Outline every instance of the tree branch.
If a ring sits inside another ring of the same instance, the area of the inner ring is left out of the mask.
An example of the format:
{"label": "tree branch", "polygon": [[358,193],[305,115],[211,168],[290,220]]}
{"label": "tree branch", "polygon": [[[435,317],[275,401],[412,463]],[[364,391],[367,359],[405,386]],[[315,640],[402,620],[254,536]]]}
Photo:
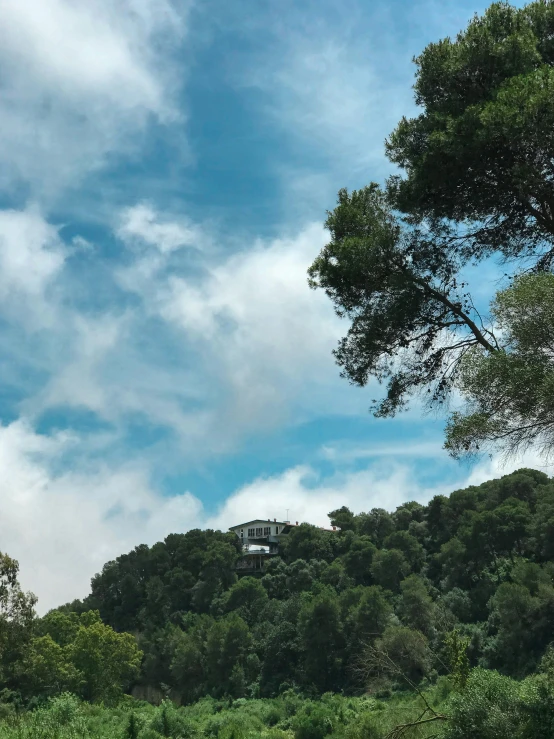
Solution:
{"label": "tree branch", "polygon": [[[451,301],[442,293],[434,288],[424,279],[416,276],[410,271],[410,277],[414,283],[419,285],[429,292],[432,296],[444,305],[448,307],[450,311],[462,319],[463,323],[468,327],[475,337],[478,343],[482,345],[489,353],[494,353],[498,350],[489,342],[473,320],[462,310],[462,308]],[[409,271],[404,267],[400,267],[406,273]]]}
{"label": "tree branch", "polygon": [[426,718],[420,718],[415,721],[399,725],[386,735],[386,739],[400,739],[409,729],[425,725],[437,721],[446,721],[450,720],[450,716],[442,714],[435,714],[433,716]]}

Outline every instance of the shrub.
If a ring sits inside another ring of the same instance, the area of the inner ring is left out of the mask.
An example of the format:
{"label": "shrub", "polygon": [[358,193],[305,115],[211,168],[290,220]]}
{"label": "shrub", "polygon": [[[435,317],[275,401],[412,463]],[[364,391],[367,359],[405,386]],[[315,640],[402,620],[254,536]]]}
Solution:
{"label": "shrub", "polygon": [[334,717],[332,711],[324,705],[311,702],[307,702],[296,715],[292,725],[294,731],[295,739],[322,739],[333,732],[334,725],[333,720]]}

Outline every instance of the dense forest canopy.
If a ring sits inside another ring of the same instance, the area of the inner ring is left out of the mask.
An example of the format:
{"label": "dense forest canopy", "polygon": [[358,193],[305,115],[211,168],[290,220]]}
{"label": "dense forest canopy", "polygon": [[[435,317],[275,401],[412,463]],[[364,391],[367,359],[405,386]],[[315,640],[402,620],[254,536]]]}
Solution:
{"label": "dense forest canopy", "polygon": [[[236,563],[241,554],[239,538],[233,533],[194,530],[172,535],[150,547],[143,545],[109,563],[93,578],[90,596],[51,612],[23,630],[21,650],[5,654],[3,673],[8,687],[29,697],[74,688],[80,662],[75,656],[75,639],[85,640],[86,631],[96,627],[115,644],[126,632],[136,635],[143,657],[139,675],[136,671],[136,657],[129,645],[119,644],[121,655],[127,648],[128,680],[170,694],[184,704],[204,696],[276,696],[291,686],[315,697],[331,690],[357,695],[371,683],[386,691],[400,683],[394,675],[372,675],[367,663],[371,649],[384,648],[414,682],[429,681],[446,672],[445,639],[454,630],[467,640],[470,665],[492,668],[519,679],[536,670],[554,636],[554,483],[545,473],[524,469],[496,480],[434,498],[426,505],[406,503],[392,513],[380,508],[356,515],[344,506],[330,513],[331,520],[341,531],[326,531],[306,523],[293,528],[260,577],[237,576]],[[56,658],[65,661],[54,686],[35,669],[31,683],[21,677],[29,671],[20,665]],[[81,692],[88,696],[94,688],[87,684]]]}

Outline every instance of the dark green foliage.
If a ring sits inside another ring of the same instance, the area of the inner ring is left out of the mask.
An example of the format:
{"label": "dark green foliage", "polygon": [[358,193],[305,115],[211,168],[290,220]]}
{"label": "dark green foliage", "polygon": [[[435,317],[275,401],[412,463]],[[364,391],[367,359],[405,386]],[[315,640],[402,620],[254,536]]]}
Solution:
{"label": "dark green foliage", "polygon": [[138,739],[140,729],[140,725],[135,712],[131,712],[129,716],[129,720],[125,732],[125,739]]}
{"label": "dark green foliage", "polygon": [[373,559],[371,569],[371,573],[375,582],[384,588],[395,592],[398,590],[401,581],[409,574],[411,569],[409,563],[402,552],[398,549],[383,549],[378,551]]}
{"label": "dark green foliage", "polygon": [[440,403],[445,399],[457,378],[460,361],[469,348],[480,345],[487,351],[496,351],[496,341],[489,331],[479,327],[471,300],[465,295],[457,277],[457,259],[446,246],[446,236],[442,236],[440,245],[424,231],[407,227],[399,221],[385,193],[373,182],[361,190],[349,193],[344,189],[339,191],[337,207],[328,216],[325,226],[330,231],[331,239],[309,269],[309,284],[314,288],[322,288],[333,302],[337,314],[350,320],[352,325],[334,353],[343,375],[354,384],[364,386],[372,377],[388,385],[385,399],[373,401],[373,410],[377,416],[391,416],[403,408],[411,395],[425,389],[431,402]]}
{"label": "dark green foliage", "polygon": [[[520,680],[534,673],[554,639],[554,567],[549,532],[554,485],[545,474],[526,469],[483,484],[434,498],[428,505],[404,504],[391,514],[378,509],[359,515],[337,508],[348,524],[345,531],[327,532],[306,524],[296,527],[281,556],[271,560],[262,578],[235,576],[237,548],[227,535],[208,531],[168,537],[162,545],[139,547],[105,567],[93,582],[93,593],[85,603],[99,602],[105,620],[76,604],[51,612],[20,631],[21,640],[1,655],[0,666],[5,686],[19,695],[22,706],[69,689],[92,701],[114,701],[124,688],[152,698],[169,696],[188,706],[208,695],[218,699],[271,698],[293,689],[315,698],[331,690],[354,694],[366,687],[373,669],[363,662],[367,655],[380,655],[380,691],[402,686],[405,676],[415,684],[448,673],[452,649],[448,635],[454,632],[467,647],[468,666],[490,668]],[[137,642],[144,655],[139,674],[135,637],[112,630],[133,619]],[[122,592],[136,593],[131,612],[123,610]],[[199,610],[197,594],[203,586],[205,600]],[[385,653],[397,667],[383,661]],[[179,603],[179,611],[164,606]],[[178,588],[186,582],[188,595]]]}
{"label": "dark green foliage", "polygon": [[[524,469],[496,480],[432,499],[426,507],[411,501],[391,513],[378,509],[358,515],[342,507],[331,513],[335,521],[345,523],[345,531],[327,532],[307,524],[295,527],[279,557],[271,559],[262,578],[236,577],[234,569],[237,548],[229,536],[216,532],[192,532],[183,536],[173,535],[154,547],[140,547],[105,567],[93,582],[93,594],[86,601],[100,603],[105,621],[114,627],[133,621],[144,656],[137,687],[175,696],[188,705],[207,695],[237,699],[254,696],[272,697],[292,688],[316,695],[339,690],[354,693],[366,686],[367,672],[359,662],[366,649],[387,651],[415,683],[446,672],[449,659],[445,642],[454,630],[466,645],[469,665],[493,668],[519,679],[534,672],[554,636],[554,557],[548,529],[554,519],[554,485],[544,473]],[[37,621],[33,647],[11,672],[9,687],[35,695],[45,683],[69,690],[78,678],[59,656],[74,640],[81,616],[67,606]],[[132,609],[125,613],[123,593],[135,593]],[[33,665],[34,682],[24,676],[25,665]],[[392,682],[399,687],[403,679],[396,673]]]}
{"label": "dark green foliage", "polygon": [[[554,52],[552,41],[554,5],[550,0],[537,0],[523,7],[496,1],[455,37],[429,44],[416,59],[415,101],[421,110],[415,118],[402,118],[386,143],[387,156],[401,169],[382,188],[374,182],[356,191],[339,190],[337,204],[324,222],[331,238],[308,270],[310,286],[325,290],[339,316],[347,318],[351,326],[334,353],[344,378],[363,387],[372,379],[386,385],[385,396],[372,401],[375,416],[391,416],[402,410],[414,395],[422,395],[430,406],[443,405],[457,388],[465,404],[448,417],[445,447],[455,458],[493,448],[513,454],[532,445],[548,456],[554,444],[553,288],[554,282]],[[475,263],[492,256],[509,261],[508,286],[498,292],[487,315],[477,310],[462,272],[469,261]]]}
{"label": "dark green foliage", "polygon": [[295,739],[323,739],[333,732],[333,724],[336,718],[333,712],[326,706],[319,703],[308,702],[303,706],[301,711],[296,715],[293,724],[294,733]]}
{"label": "dark green foliage", "polygon": [[234,562],[239,552],[240,543],[235,535],[221,532],[193,530],[183,534],[171,534],[166,539],[150,548],[143,545],[105,565],[101,574],[93,578],[91,593],[87,600],[90,606],[99,609],[103,619],[119,630],[135,631],[156,623],[161,626],[170,616],[193,608],[196,612],[206,612],[215,596],[220,594],[235,582]]}
{"label": "dark green foliage", "polygon": [[341,620],[338,599],[335,593],[330,590],[325,590],[306,603],[299,614],[299,633],[304,652],[304,675],[309,685],[314,685],[320,693],[332,690],[339,690],[342,673],[342,659],[345,642]]}
{"label": "dark green foliage", "polygon": [[388,141],[387,149],[390,159],[404,169],[406,176],[391,179],[390,188],[396,207],[419,218],[442,219],[468,224],[468,236],[457,243],[463,255],[480,257],[498,249],[507,255],[530,254],[548,264],[554,227],[549,204],[552,192],[550,164],[554,143],[552,136],[554,117],[552,88],[554,53],[551,37],[554,20],[554,8],[550,2],[534,2],[521,8],[497,1],[480,17],[475,17],[457,37],[430,44],[417,59],[416,101],[424,110],[415,118],[402,120]]}

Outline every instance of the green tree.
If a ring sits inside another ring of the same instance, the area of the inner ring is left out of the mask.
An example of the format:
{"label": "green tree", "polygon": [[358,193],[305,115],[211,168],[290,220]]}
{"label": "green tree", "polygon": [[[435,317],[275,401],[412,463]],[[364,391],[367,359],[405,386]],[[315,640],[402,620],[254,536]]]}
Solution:
{"label": "green tree", "polygon": [[474,347],[465,355],[457,381],[460,390],[466,401],[465,408],[452,414],[447,425],[446,447],[455,457],[489,448],[499,448],[508,453],[514,453],[534,445],[547,454],[554,440],[553,412],[554,408],[554,367],[552,351],[554,347],[554,275],[545,273],[520,275],[507,289],[498,292],[491,311],[503,336],[503,350],[491,353]]}
{"label": "green tree", "polygon": [[504,668],[512,675],[521,677],[535,666],[542,646],[538,637],[540,602],[538,596],[532,596],[528,588],[523,585],[505,582],[500,585],[490,601],[490,624],[497,632],[496,637],[486,652],[490,666]]}
{"label": "green tree", "polygon": [[[197,627],[185,633],[179,630],[173,642],[170,668],[174,686],[180,693],[182,702],[186,704],[192,703],[204,693],[206,686],[205,661],[203,651],[204,646],[201,629]],[[209,618],[203,615],[203,619]]]}
{"label": "green tree", "polygon": [[428,637],[432,637],[435,627],[435,622],[437,614],[435,605],[429,593],[428,588],[422,578],[414,574],[402,581],[400,585],[401,593],[401,597],[398,607],[398,613],[403,624],[421,632]]}
{"label": "green tree", "polygon": [[258,579],[251,577],[243,577],[226,592],[224,600],[224,610],[228,612],[234,611],[244,619],[249,626],[252,626],[259,618],[262,611],[268,602],[268,594],[262,583]]}
{"label": "green tree", "polygon": [[497,351],[496,340],[489,330],[482,327],[470,298],[463,293],[457,274],[460,265],[445,247],[416,229],[404,227],[393,212],[386,195],[375,183],[359,191],[339,191],[337,208],[329,213],[325,225],[332,237],[309,269],[309,285],[314,288],[322,288],[332,301],[338,315],[351,319],[351,327],[334,354],[338,364],[343,368],[342,374],[355,384],[363,386],[373,377],[388,384],[385,399],[373,402],[373,410],[376,416],[391,416],[404,407],[409,397],[420,390],[427,390],[430,403],[440,403],[446,398],[456,380],[461,359],[471,347],[480,346],[488,352]]}
{"label": "green tree", "polygon": [[331,511],[328,515],[332,526],[339,527],[343,532],[356,530],[356,517],[348,507],[342,506],[341,508]]}
{"label": "green tree", "polygon": [[54,610],[47,613],[37,624],[36,630],[39,634],[50,636],[54,642],[62,647],[66,647],[74,641],[78,631],[80,622],[78,613],[72,612],[67,613],[59,610]]}
{"label": "green tree", "polygon": [[431,664],[431,655],[426,637],[419,632],[404,626],[390,625],[376,642],[368,647],[362,657],[361,664],[366,675],[371,682],[385,678],[391,679],[400,684],[417,685],[429,671]]}
{"label": "green tree", "polygon": [[404,171],[390,178],[384,190],[374,183],[353,193],[340,189],[337,206],[326,220],[331,239],[309,269],[309,285],[325,290],[339,316],[348,318],[351,326],[334,353],[345,377],[361,387],[373,378],[386,385],[385,397],[373,401],[372,409],[377,416],[390,416],[404,408],[414,394],[422,393],[430,404],[442,404],[456,387],[468,403],[448,419],[446,448],[455,456],[497,446],[510,453],[535,443],[544,450],[551,448],[554,375],[551,370],[552,300],[552,274],[525,275],[496,298],[491,319],[483,321],[459,272],[469,260],[478,261],[495,254],[525,258],[538,271],[548,272],[554,263],[554,178],[552,166],[554,151],[554,53],[551,42],[554,6],[541,0],[520,8],[498,1],[454,38],[432,43],[416,59],[415,100],[422,110],[414,119],[403,118],[386,143],[387,156]]}
{"label": "green tree", "polygon": [[341,620],[338,599],[332,590],[326,590],[307,602],[300,613],[299,620],[299,630],[304,651],[304,666],[306,681],[315,686],[321,693],[331,690],[338,690],[342,671],[343,652],[345,643]]}
{"label": "green tree", "polygon": [[384,546],[388,550],[395,549],[401,551],[414,571],[419,571],[423,565],[425,558],[425,551],[423,547],[416,538],[406,531],[401,530],[391,534],[385,539]]}
{"label": "green tree", "polygon": [[142,655],[133,636],[127,633],[117,633],[110,627],[102,623],[98,612],[88,612],[80,615],[80,625],[69,651],[71,661],[77,670],[81,673],[83,680],[82,694],[86,700],[112,702],[118,699],[129,683],[138,676]]}
{"label": "green tree", "polygon": [[372,579],[371,570],[371,566],[377,549],[369,536],[361,536],[353,539],[348,550],[345,554],[343,558],[344,563],[347,574],[354,579],[357,584],[370,584]]}
{"label": "green tree", "polygon": [[363,593],[358,604],[353,610],[346,622],[350,636],[350,647],[353,654],[359,653],[366,645],[373,642],[383,633],[393,616],[393,608],[386,596],[386,592],[379,586],[371,586],[363,589]]}
{"label": "green tree", "polygon": [[393,591],[398,591],[400,583],[410,572],[410,566],[403,553],[397,549],[384,549],[376,552],[371,567],[371,573],[375,582],[384,588]]}
{"label": "green tree", "polygon": [[34,607],[37,599],[32,593],[23,593],[18,580],[19,566],[17,561],[0,552],[0,682],[9,684],[12,682],[14,665],[21,659],[31,637],[35,619]]}
{"label": "green tree", "polygon": [[21,661],[17,666],[18,681],[27,696],[34,697],[48,697],[65,692],[80,693],[83,681],[83,676],[76,668],[72,661],[72,656],[68,647],[59,645],[49,634],[33,638],[30,643]]}
{"label": "green tree", "polygon": [[333,540],[337,535],[306,523],[303,523],[298,526],[293,527],[281,546],[283,558],[289,563],[299,559],[307,561],[312,559],[323,560],[330,562],[333,558]]}
{"label": "green tree", "polygon": [[503,737],[518,737],[531,739],[538,734],[519,733],[524,727],[527,718],[521,710],[519,687],[515,681],[494,671],[475,669],[469,675],[465,689],[452,695],[449,706],[450,720],[445,724],[444,739],[492,739]]}
{"label": "green tree", "polygon": [[467,654],[470,641],[468,637],[462,637],[456,629],[446,634],[444,641],[446,648],[446,653],[451,672],[450,677],[458,690],[465,689],[469,675],[470,669],[469,659]]}
{"label": "green tree", "polygon": [[378,508],[374,508],[368,513],[360,514],[357,518],[358,522],[358,526],[360,534],[368,535],[377,547],[381,548],[385,539],[395,528],[392,515],[384,509]]}
{"label": "green tree", "polygon": [[465,225],[455,242],[454,247],[462,255],[480,258],[498,250],[507,256],[525,254],[540,259],[543,265],[550,264],[554,232],[553,191],[551,163],[554,146],[554,52],[550,37],[554,16],[554,8],[550,2],[533,2],[521,8],[495,1],[482,16],[476,16],[454,40],[448,38],[430,44],[416,60],[415,101],[423,110],[417,117],[401,121],[387,143],[388,157],[403,169],[406,175],[391,178],[389,190],[395,206],[417,219],[426,219],[432,224],[445,220]]}
{"label": "green tree", "polygon": [[206,676],[208,689],[220,695],[231,692],[231,680],[233,673],[237,679],[237,672],[232,673],[236,665],[243,669],[247,655],[252,647],[252,637],[247,624],[238,614],[231,613],[221,620],[214,622],[207,635],[205,649]]}

